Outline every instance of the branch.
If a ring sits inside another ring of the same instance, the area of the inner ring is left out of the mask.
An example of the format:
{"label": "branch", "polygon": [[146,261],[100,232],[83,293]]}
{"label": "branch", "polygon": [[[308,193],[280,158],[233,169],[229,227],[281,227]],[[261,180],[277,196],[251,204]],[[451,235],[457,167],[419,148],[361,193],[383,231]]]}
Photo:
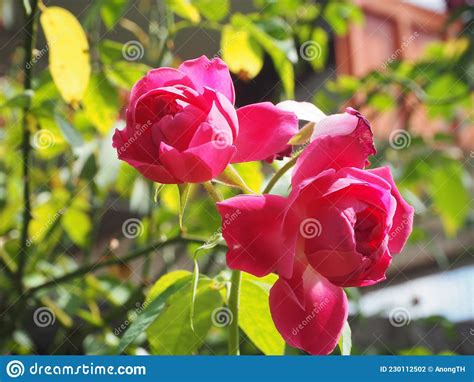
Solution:
{"label": "branch", "polygon": [[48,287],[57,285],[86,274],[107,267],[115,265],[124,264],[146,255],[150,252],[164,247],[170,245],[178,243],[204,243],[207,241],[203,238],[186,235],[187,236],[178,236],[164,241],[160,241],[135,251],[124,257],[120,258],[114,258],[81,267],[74,271],[46,282],[42,284],[27,290],[25,295],[30,295],[40,290]]}

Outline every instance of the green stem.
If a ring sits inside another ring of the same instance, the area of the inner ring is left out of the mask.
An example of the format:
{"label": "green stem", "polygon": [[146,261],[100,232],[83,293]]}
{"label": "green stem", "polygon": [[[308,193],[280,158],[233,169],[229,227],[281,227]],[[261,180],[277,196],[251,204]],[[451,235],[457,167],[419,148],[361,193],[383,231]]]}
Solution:
{"label": "green stem", "polygon": [[294,156],[282,167],[275,173],[263,191],[263,194],[268,194],[273,188],[278,181],[288,170],[294,166],[300,154],[299,152],[298,154]]}
{"label": "green stem", "polygon": [[163,241],[157,242],[133,252],[127,256],[120,258],[113,258],[93,264],[88,265],[81,267],[74,271],[65,275],[58,277],[26,291],[26,295],[30,295],[42,289],[60,284],[73,279],[109,266],[127,263],[138,258],[146,255],[150,252],[172,244],[181,243],[206,243],[205,239],[187,235],[185,236],[179,236]]}
{"label": "green stem", "polygon": [[[28,114],[30,106],[29,102],[23,109],[22,129],[23,127],[22,140],[23,181],[23,204],[24,202],[22,224],[20,240],[20,250],[16,278],[16,282],[20,295],[23,290],[23,275],[27,257],[28,241],[28,231],[31,218],[31,209],[29,163],[31,147],[30,142],[30,132],[28,124]],[[25,42],[24,47],[25,51],[24,64],[24,81],[23,86],[25,91],[31,90],[32,86],[32,58],[34,42],[36,17],[38,2],[37,0],[30,1],[30,9],[25,9],[26,26],[25,27]]]}
{"label": "green stem", "polygon": [[228,351],[229,355],[240,355],[240,346],[239,329],[238,320],[240,297],[241,271],[237,270],[233,270],[231,278],[231,285],[228,303],[229,308],[232,314],[232,319],[229,325],[229,332]]}
{"label": "green stem", "polygon": [[[240,293],[241,271],[237,270],[232,271],[231,281],[228,304],[231,314],[232,319],[229,325],[228,351],[229,355],[239,355],[240,353],[239,347],[240,343],[238,317],[239,309]],[[215,202],[219,202],[223,200],[222,196],[220,194],[210,181],[202,183],[203,185],[211,197]]]}

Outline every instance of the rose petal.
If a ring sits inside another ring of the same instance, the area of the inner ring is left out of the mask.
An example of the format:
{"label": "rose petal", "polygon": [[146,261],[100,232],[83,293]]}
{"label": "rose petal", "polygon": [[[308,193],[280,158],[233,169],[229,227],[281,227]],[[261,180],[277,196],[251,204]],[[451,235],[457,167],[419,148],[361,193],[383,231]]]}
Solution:
{"label": "rose petal", "polygon": [[[281,275],[290,276],[292,271],[292,263],[295,251],[294,246],[284,240],[282,224],[288,199],[275,195],[252,196],[248,195],[242,195],[217,203],[218,210],[222,218],[222,233],[228,245],[227,264],[231,269],[239,269],[260,277],[276,271]],[[230,216],[238,216],[232,220]]]}
{"label": "rose petal", "polygon": [[239,133],[236,141],[237,151],[236,156],[232,159],[232,163],[246,162],[250,161],[263,160],[286,149],[290,138],[298,132],[298,121],[294,113],[281,110],[269,102],[264,102],[243,107],[237,110],[239,125]]}
{"label": "rose petal", "polygon": [[397,204],[393,219],[393,223],[389,235],[389,249],[392,254],[401,253],[411,233],[413,224],[414,212],[414,208],[407,203],[403,198],[397,188],[394,181],[389,167],[378,168],[369,170],[371,173],[376,175],[383,179],[391,185],[391,195],[396,199]]}
{"label": "rose petal", "polygon": [[204,87],[208,87],[222,93],[233,105],[235,102],[235,93],[234,88],[228,67],[221,59],[217,58],[209,59],[204,55],[200,57],[192,60],[185,61],[179,66],[178,70],[188,76],[194,85],[195,89],[202,93],[204,92]]}
{"label": "rose petal", "polygon": [[[281,278],[272,286],[270,293],[270,308],[273,320],[278,330],[287,343],[311,354],[330,354],[336,346],[348,314],[348,305],[347,298],[342,288],[333,285],[326,279],[308,267],[301,279],[288,281]],[[301,284],[304,291],[304,301],[299,301],[291,285],[295,283]]]}

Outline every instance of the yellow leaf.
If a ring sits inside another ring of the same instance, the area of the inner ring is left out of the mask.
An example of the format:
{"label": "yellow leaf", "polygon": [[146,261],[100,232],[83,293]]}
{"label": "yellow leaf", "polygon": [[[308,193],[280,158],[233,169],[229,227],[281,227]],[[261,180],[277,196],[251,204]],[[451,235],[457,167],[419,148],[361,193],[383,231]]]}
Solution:
{"label": "yellow leaf", "polygon": [[73,14],[63,8],[57,7],[46,7],[41,14],[40,21],[48,44],[50,72],[55,83],[65,101],[69,103],[78,103],[82,98],[88,85],[91,69],[90,65],[89,48],[88,42],[85,34],[80,24]]}
{"label": "yellow leaf", "polygon": [[238,74],[244,78],[251,79],[258,75],[263,65],[263,53],[262,49],[258,44],[245,29],[239,28],[237,29],[230,25],[226,25],[223,29],[222,35],[221,46],[223,59],[227,64],[232,72]]}

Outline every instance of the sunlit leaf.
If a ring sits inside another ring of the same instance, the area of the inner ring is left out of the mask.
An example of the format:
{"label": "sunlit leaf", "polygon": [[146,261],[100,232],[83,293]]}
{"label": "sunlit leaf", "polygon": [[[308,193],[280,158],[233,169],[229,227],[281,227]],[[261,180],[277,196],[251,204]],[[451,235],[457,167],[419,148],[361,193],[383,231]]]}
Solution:
{"label": "sunlit leaf", "polygon": [[338,344],[341,354],[342,355],[350,355],[352,346],[351,329],[348,322],[346,321],[343,328]]}
{"label": "sunlit leaf", "polygon": [[277,276],[272,274],[263,278],[257,278],[248,274],[244,273],[242,278],[239,313],[239,325],[245,333],[258,348],[266,355],[284,355],[285,342],[275,327],[271,315],[269,305],[269,290],[276,280]]}
{"label": "sunlit leaf", "polygon": [[101,15],[104,22],[108,29],[112,29],[118,21],[121,16],[124,12],[129,0],[108,0],[101,6]]}
{"label": "sunlit leaf", "polygon": [[201,19],[198,9],[194,6],[190,0],[166,0],[168,5],[170,9],[178,15],[182,17],[195,23],[199,22]]}
{"label": "sunlit leaf", "polygon": [[192,0],[192,4],[196,7],[203,16],[208,19],[214,21],[219,21],[226,17],[229,12],[230,6],[230,0]]}
{"label": "sunlit leaf", "polygon": [[40,20],[48,44],[50,69],[52,77],[62,96],[67,103],[78,103],[83,97],[87,88],[91,71],[88,41],[82,27],[74,15],[65,9],[58,7],[47,7],[42,12]]}
{"label": "sunlit leaf", "polygon": [[263,53],[262,49],[252,37],[249,32],[242,28],[239,29],[235,28],[231,25],[227,25],[223,28],[221,42],[222,55],[223,59],[227,64],[232,72],[237,74],[244,79],[252,79],[259,73],[263,66]]}

